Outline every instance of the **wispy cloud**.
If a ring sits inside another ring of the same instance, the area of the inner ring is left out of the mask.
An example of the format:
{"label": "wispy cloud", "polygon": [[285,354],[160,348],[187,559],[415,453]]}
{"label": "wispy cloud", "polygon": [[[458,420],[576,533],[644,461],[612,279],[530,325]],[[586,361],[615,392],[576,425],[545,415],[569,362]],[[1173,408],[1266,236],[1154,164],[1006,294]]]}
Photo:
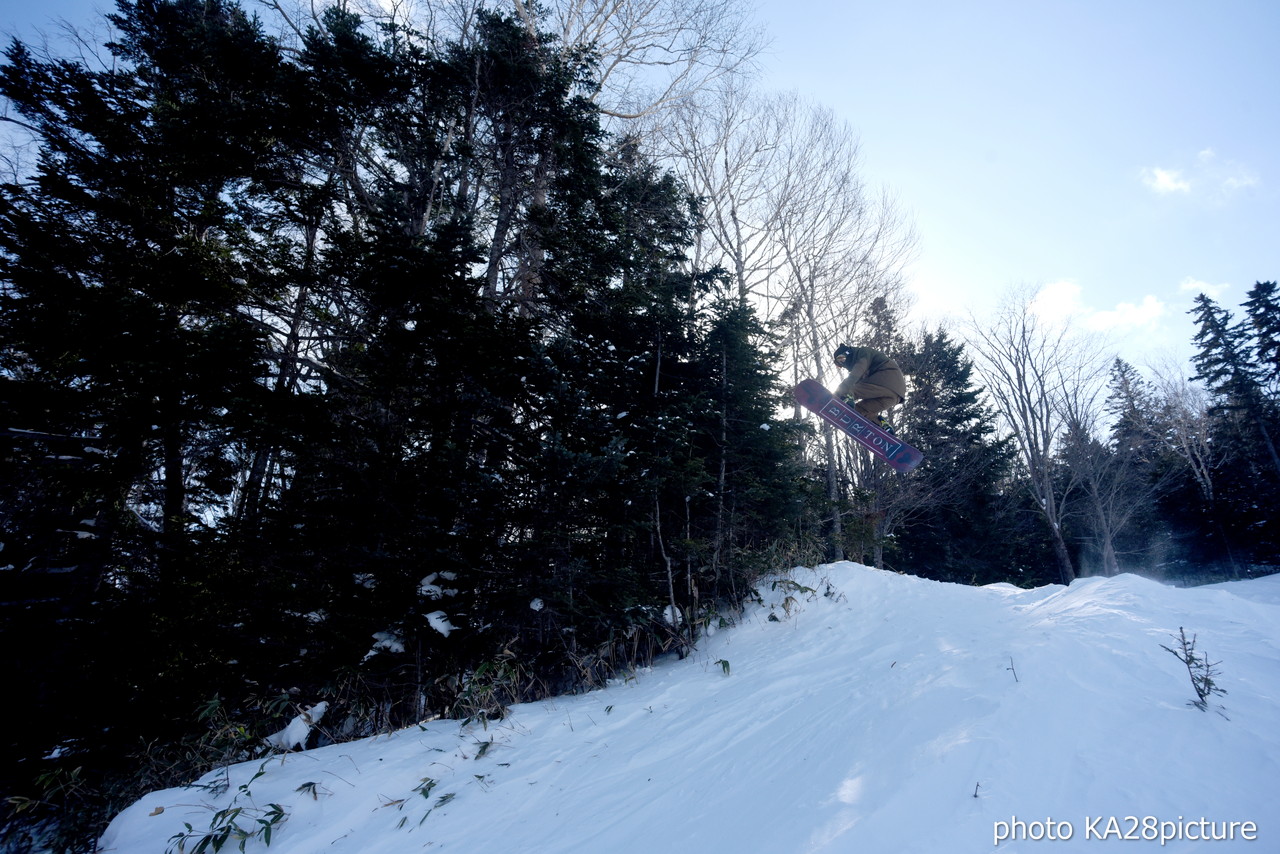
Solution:
{"label": "wispy cloud", "polygon": [[1085,303],[1081,286],[1073,280],[1063,280],[1042,286],[1030,304],[1030,311],[1040,317],[1055,322],[1073,322],[1086,329],[1097,332],[1119,332],[1145,330],[1154,330],[1168,314],[1167,304],[1154,295],[1147,295],[1139,302],[1122,302],[1109,309],[1097,309]]}
{"label": "wispy cloud", "polygon": [[1155,166],[1142,168],[1140,175],[1143,184],[1154,193],[1161,195],[1194,193],[1199,196],[1207,196],[1211,201],[1224,202],[1232,195],[1244,189],[1259,186],[1262,182],[1259,174],[1247,165],[1233,160],[1220,158],[1213,148],[1206,147],[1197,153],[1187,172],[1180,168],[1168,168]]}
{"label": "wispy cloud", "polygon": [[1212,298],[1216,299],[1226,290],[1231,286],[1227,283],[1213,284],[1196,279],[1193,277],[1185,277],[1179,285],[1180,291],[1184,292],[1203,293]]}
{"label": "wispy cloud", "polygon": [[1094,312],[1085,319],[1089,328],[1100,331],[1115,330],[1153,329],[1168,312],[1166,304],[1154,295],[1145,295],[1140,303],[1121,302],[1113,309]]}
{"label": "wispy cloud", "polygon": [[1155,167],[1142,169],[1142,179],[1145,185],[1158,194],[1180,193],[1187,193],[1191,191],[1191,183],[1183,178],[1180,170],[1172,170]]}
{"label": "wispy cloud", "polygon": [[1259,177],[1255,174],[1246,170],[1242,170],[1236,174],[1228,175],[1223,181],[1222,185],[1224,190],[1230,192],[1249,187],[1257,186],[1260,182]]}

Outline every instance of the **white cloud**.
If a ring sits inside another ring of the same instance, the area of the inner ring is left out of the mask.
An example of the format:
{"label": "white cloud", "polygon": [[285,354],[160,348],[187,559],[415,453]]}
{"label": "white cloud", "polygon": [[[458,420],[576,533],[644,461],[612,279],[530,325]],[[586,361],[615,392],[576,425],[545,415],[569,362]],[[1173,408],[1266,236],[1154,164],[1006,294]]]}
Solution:
{"label": "white cloud", "polygon": [[1094,312],[1085,318],[1085,322],[1088,327],[1097,331],[1116,330],[1155,329],[1159,320],[1167,314],[1167,305],[1154,295],[1146,295],[1139,304],[1124,302],[1117,304],[1114,309]]}
{"label": "white cloud", "polygon": [[1203,293],[1212,298],[1216,299],[1226,290],[1231,286],[1227,283],[1215,284],[1211,284],[1191,277],[1187,277],[1182,280],[1179,286],[1180,291],[1185,292]]}
{"label": "white cloud", "polygon": [[1256,186],[1261,182],[1257,175],[1245,169],[1241,169],[1238,173],[1226,177],[1223,181],[1223,189],[1230,192],[1244,188]]}
{"label": "white cloud", "polygon": [[1075,322],[1086,329],[1099,332],[1147,330],[1154,330],[1168,313],[1167,305],[1155,295],[1147,295],[1139,302],[1120,302],[1111,309],[1096,309],[1084,303],[1082,287],[1071,279],[1047,284],[1040,289],[1029,306],[1031,312],[1048,321],[1062,323]]}
{"label": "white cloud", "polygon": [[1191,183],[1183,178],[1180,170],[1169,170],[1156,167],[1142,169],[1142,179],[1145,185],[1156,193],[1163,194],[1178,192],[1186,193],[1191,190]]}
{"label": "white cloud", "polygon": [[1050,321],[1064,322],[1087,312],[1081,298],[1082,288],[1076,283],[1068,279],[1044,285],[1037,293],[1029,305],[1029,311],[1037,316]]}
{"label": "white cloud", "polygon": [[1221,160],[1212,148],[1205,148],[1198,152],[1189,174],[1184,174],[1183,170],[1174,168],[1148,167],[1141,170],[1141,179],[1144,185],[1157,194],[1192,193],[1193,187],[1197,189],[1209,188],[1217,191],[1209,194],[1209,201],[1218,204],[1226,202],[1229,196],[1244,189],[1259,186],[1262,182],[1260,176],[1248,166],[1230,159]]}

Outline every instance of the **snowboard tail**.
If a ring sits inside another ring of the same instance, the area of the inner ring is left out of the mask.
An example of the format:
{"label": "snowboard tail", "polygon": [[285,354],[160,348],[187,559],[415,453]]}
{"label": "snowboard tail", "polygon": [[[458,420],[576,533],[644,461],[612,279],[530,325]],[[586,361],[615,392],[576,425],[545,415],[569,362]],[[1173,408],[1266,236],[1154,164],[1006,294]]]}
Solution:
{"label": "snowboard tail", "polygon": [[859,414],[846,404],[836,399],[831,393],[815,380],[807,379],[795,387],[794,394],[799,403],[842,431],[873,453],[886,461],[889,466],[901,473],[910,472],[923,460],[923,454],[894,435],[887,432]]}

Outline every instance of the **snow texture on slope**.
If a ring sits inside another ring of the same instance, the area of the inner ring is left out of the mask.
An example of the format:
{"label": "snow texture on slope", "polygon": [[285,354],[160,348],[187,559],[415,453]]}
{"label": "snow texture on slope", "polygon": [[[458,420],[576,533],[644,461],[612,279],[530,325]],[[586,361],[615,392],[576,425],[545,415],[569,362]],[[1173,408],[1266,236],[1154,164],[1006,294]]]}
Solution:
{"label": "snow texture on slope", "polygon": [[[236,806],[246,827],[277,803],[288,816],[274,828],[270,846],[253,837],[244,850],[291,854],[401,854],[412,851],[612,852],[851,852],[1280,851],[1280,576],[1192,589],[1176,589],[1130,575],[1030,590],[945,584],[844,563],[794,571],[760,588],[761,598],[731,628],[704,639],[690,659],[668,660],[600,691],[516,706],[507,719],[483,726],[437,720],[388,735],[243,764],[209,774],[195,787],[150,793],[116,818],[100,841],[102,852],[162,851],[177,833],[207,830],[217,811]],[[1185,666],[1165,649],[1183,626],[1220,669],[1221,696],[1204,712],[1187,705],[1194,696]],[[1147,827],[1195,835],[1230,828],[1233,840],[1141,839]],[[1031,838],[1069,831],[1067,841]]]}

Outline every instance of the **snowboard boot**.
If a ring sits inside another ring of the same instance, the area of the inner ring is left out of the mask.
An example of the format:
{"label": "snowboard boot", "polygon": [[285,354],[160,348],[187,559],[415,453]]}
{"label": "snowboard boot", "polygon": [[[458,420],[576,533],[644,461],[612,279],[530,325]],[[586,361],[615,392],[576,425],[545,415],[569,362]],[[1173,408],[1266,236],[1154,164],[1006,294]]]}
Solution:
{"label": "snowboard boot", "polygon": [[879,415],[874,419],[874,423],[883,430],[891,435],[896,435],[895,430],[886,418],[882,415]]}

